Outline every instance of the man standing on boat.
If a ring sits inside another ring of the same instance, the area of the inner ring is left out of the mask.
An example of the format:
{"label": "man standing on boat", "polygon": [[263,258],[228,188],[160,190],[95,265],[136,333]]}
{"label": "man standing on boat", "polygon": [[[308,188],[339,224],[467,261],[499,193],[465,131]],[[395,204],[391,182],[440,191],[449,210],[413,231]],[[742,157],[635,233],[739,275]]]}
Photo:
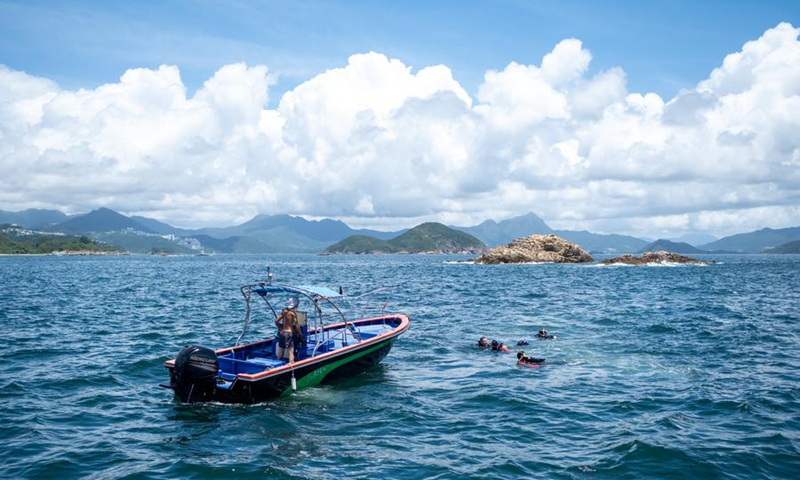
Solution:
{"label": "man standing on boat", "polygon": [[294,347],[293,336],[296,330],[299,330],[297,317],[295,310],[299,302],[298,298],[289,298],[287,306],[275,320],[275,325],[279,328],[278,339],[277,358],[282,359],[288,354],[289,363],[294,364]]}

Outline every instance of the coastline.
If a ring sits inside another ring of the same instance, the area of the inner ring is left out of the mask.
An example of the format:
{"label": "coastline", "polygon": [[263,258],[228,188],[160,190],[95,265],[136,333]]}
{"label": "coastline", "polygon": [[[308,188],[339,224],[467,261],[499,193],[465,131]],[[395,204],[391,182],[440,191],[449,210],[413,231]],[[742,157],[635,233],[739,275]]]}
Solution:
{"label": "coastline", "polygon": [[118,252],[96,251],[53,251],[55,252],[43,253],[0,253],[0,256],[114,256],[129,255],[129,252]]}

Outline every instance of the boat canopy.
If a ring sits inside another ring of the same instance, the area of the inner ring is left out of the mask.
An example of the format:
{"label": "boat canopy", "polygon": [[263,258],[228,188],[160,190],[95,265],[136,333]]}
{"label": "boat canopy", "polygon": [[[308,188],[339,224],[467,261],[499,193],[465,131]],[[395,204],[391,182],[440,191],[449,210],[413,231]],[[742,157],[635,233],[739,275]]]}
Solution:
{"label": "boat canopy", "polygon": [[[357,309],[361,310],[359,318],[365,318],[367,307],[367,299],[380,292],[391,291],[392,287],[380,287],[371,291],[352,298],[345,295],[342,288],[335,289],[314,285],[289,285],[272,283],[272,276],[268,267],[266,281],[240,287],[245,301],[245,316],[243,329],[234,345],[240,345],[248,329],[250,321],[252,295],[256,294],[265,302],[268,312],[272,314],[272,318],[278,317],[280,308],[276,309],[275,300],[279,299],[285,295],[293,299],[294,306],[298,306],[298,297],[302,296],[309,300],[313,310],[312,314],[313,325],[309,324],[308,329],[315,332],[322,331],[323,323],[331,324],[330,316],[345,324],[350,323],[340,303],[346,305],[345,310],[353,312]],[[324,317],[330,321],[324,322],[322,307],[323,302],[329,307]],[[388,301],[384,301],[380,313],[382,316]],[[331,311],[336,312],[331,315]]]}
{"label": "boat canopy", "polygon": [[301,293],[308,296],[314,295],[323,297],[328,299],[342,297],[342,293],[326,287],[302,285],[298,286],[276,285],[258,285],[253,291],[262,296],[269,294],[280,294],[284,293],[289,294]]}

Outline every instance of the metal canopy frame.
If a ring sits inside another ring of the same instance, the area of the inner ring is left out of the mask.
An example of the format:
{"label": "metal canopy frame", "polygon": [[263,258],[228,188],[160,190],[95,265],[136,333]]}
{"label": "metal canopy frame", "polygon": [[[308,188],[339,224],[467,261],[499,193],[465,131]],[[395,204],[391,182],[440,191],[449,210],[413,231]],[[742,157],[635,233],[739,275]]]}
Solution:
{"label": "metal canopy frame", "polygon": [[[330,333],[323,327],[327,324],[342,323],[350,328],[341,329],[336,335],[342,335],[341,341],[346,342],[350,336],[356,343],[361,341],[360,336],[336,301],[340,303],[347,302],[353,304],[382,292],[387,292],[387,298],[381,308],[381,315],[385,311],[388,301],[388,295],[394,287],[381,287],[352,298],[346,298],[341,287],[336,290],[321,286],[305,285],[298,286],[278,284],[272,284],[272,276],[268,269],[267,280],[253,284],[242,286],[240,290],[245,300],[245,317],[243,329],[233,346],[239,346],[249,328],[251,311],[251,302],[256,296],[264,300],[266,308],[276,318],[281,310],[276,297],[284,301],[289,297],[305,298],[313,311],[313,326],[307,326],[307,332],[318,336],[314,349],[311,356],[316,355],[317,349],[325,342],[334,338],[326,338]],[[336,321],[327,321],[323,313],[322,305],[326,305],[326,310],[335,312]],[[365,301],[364,310],[367,306]]]}

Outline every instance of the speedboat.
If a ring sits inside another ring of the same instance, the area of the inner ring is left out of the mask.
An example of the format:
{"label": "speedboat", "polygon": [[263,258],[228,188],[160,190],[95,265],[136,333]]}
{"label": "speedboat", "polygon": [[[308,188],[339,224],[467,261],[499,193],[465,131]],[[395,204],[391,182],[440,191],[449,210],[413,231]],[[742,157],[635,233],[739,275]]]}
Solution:
{"label": "speedboat", "polygon": [[[232,347],[217,349],[196,345],[185,346],[174,359],[164,362],[171,381],[161,386],[174,390],[176,397],[186,403],[211,402],[250,404],[273,400],[290,394],[295,391],[364,372],[380,362],[390,351],[396,339],[409,328],[409,318],[402,314],[385,314],[387,300],[378,303],[377,311],[368,314],[368,306],[392,291],[386,286],[353,298],[345,295],[342,289],[303,285],[299,286],[274,284],[268,268],[267,280],[240,287],[245,303],[245,317],[243,330]],[[248,343],[244,340],[254,317],[266,319],[267,327],[273,327],[275,319],[281,315],[281,306],[288,302],[294,304],[300,332],[295,338],[294,363],[277,357],[279,342],[277,334]],[[254,312],[254,303],[264,307]]]}

